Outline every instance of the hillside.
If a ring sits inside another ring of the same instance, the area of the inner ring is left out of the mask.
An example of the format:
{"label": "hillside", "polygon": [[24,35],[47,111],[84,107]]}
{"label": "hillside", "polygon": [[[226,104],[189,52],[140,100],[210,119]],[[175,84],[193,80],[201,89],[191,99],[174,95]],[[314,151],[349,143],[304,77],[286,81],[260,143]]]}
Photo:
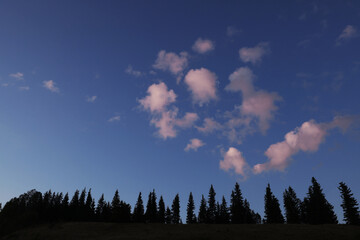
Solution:
{"label": "hillside", "polygon": [[156,240],[167,239],[217,239],[215,240],[224,239],[260,239],[264,240],[269,239],[283,240],[293,239],[291,240],[332,239],[339,239],[343,240],[350,239],[360,239],[360,227],[344,225],[234,225],[221,225],[217,224],[213,225],[174,225],[152,224],[127,224],[105,223],[61,223],[53,225],[42,225],[15,232],[1,239],[16,240],[16,239],[27,240],[61,240],[65,239],[69,240],[76,239],[99,240],[132,239],[152,239]]}

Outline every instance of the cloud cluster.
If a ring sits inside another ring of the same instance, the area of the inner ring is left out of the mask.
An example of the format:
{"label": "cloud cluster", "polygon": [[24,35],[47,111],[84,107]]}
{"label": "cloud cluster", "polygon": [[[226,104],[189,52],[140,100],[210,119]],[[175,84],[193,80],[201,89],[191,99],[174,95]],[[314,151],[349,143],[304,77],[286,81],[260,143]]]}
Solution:
{"label": "cloud cluster", "polygon": [[336,45],[340,45],[344,42],[349,40],[357,36],[358,35],[357,28],[351,25],[347,25],[345,28],[336,40]]}
{"label": "cloud cluster", "polygon": [[136,70],[133,69],[132,65],[128,65],[128,66],[125,71],[127,74],[132,75],[136,77],[139,77],[143,75],[140,71]]}
{"label": "cloud cluster", "polygon": [[222,129],[222,125],[216,121],[211,118],[206,118],[205,117],[204,122],[202,127],[196,126],[197,130],[203,133],[211,133],[217,130],[218,130]]}
{"label": "cloud cluster", "polygon": [[158,54],[157,58],[154,65],[152,66],[156,69],[159,69],[165,71],[170,71],[173,75],[177,76],[177,81],[179,81],[182,76],[184,69],[187,67],[188,63],[188,57],[189,57],[187,52],[180,52],[179,56],[178,54],[172,52],[168,52],[168,54],[165,50],[161,50]]}
{"label": "cloud cluster", "polygon": [[53,80],[49,80],[47,81],[43,81],[43,87],[44,87],[52,92],[59,92],[59,88],[55,86],[57,85],[55,83]]}
{"label": "cloud cluster", "polygon": [[149,86],[147,90],[147,96],[139,100],[141,107],[145,110],[149,111],[152,115],[151,124],[158,128],[158,136],[164,139],[176,137],[177,133],[177,128],[181,128],[183,129],[192,127],[195,122],[198,118],[198,115],[195,113],[186,113],[183,118],[178,118],[178,114],[179,110],[175,107],[169,109],[169,105],[175,102],[177,97],[173,90],[168,90],[166,84],[162,82],[157,84],[155,83]]}
{"label": "cloud cluster", "polygon": [[240,151],[233,147],[230,147],[227,152],[224,153],[223,160],[221,160],[219,164],[221,170],[228,171],[233,168],[236,174],[242,175],[244,179],[247,177],[247,172],[249,168],[248,164],[246,163],[245,159]]}
{"label": "cloud cluster", "polygon": [[269,44],[265,42],[261,42],[263,43],[260,43],[254,47],[244,47],[239,50],[240,59],[245,63],[250,62],[253,64],[257,64],[257,63],[261,62],[262,59],[264,55],[268,54],[270,52],[269,45]]}
{"label": "cloud cluster", "polygon": [[282,171],[289,165],[291,157],[300,151],[307,152],[314,152],[318,150],[320,144],[324,141],[326,136],[331,129],[335,128],[339,128],[345,132],[355,119],[353,117],[345,116],[336,116],[332,122],[328,123],[317,123],[313,120],[305,122],[299,127],[294,130],[287,133],[284,138],[284,141],[273,144],[266,150],[265,154],[269,160],[268,162],[262,164],[258,164],[253,167],[253,172],[256,174],[271,170],[277,170]]}
{"label": "cloud cluster", "polygon": [[16,79],[17,80],[23,80],[24,74],[19,72],[15,73],[9,74],[9,76]]}
{"label": "cloud cluster", "polygon": [[213,42],[211,40],[207,39],[198,38],[194,44],[192,48],[195,52],[202,54],[204,54],[213,50],[214,50],[215,46]]}
{"label": "cloud cluster", "polygon": [[192,140],[191,138],[190,143],[188,143],[184,150],[187,151],[192,150],[197,151],[197,149],[205,145],[205,143],[199,139],[195,138],[193,139]]}
{"label": "cloud cluster", "polygon": [[190,70],[186,75],[184,80],[187,85],[189,90],[192,92],[193,102],[198,104],[201,106],[206,103],[207,103],[211,100],[215,100],[217,99],[216,88],[216,82],[217,78],[216,74],[212,72],[205,68],[201,68],[201,69]]}

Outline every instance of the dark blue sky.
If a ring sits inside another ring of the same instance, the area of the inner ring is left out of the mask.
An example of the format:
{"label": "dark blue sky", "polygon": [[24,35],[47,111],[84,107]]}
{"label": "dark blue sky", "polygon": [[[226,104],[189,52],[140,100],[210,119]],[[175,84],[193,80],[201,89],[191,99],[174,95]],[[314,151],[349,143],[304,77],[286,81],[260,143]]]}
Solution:
{"label": "dark blue sky", "polygon": [[227,200],[236,181],[240,181],[244,196],[250,201],[251,207],[263,215],[263,197],[268,181],[281,203],[283,190],[291,184],[301,198],[305,196],[312,176],[317,178],[341,220],[340,196],[336,186],[343,180],[354,190],[355,197],[360,198],[359,175],[360,137],[359,133],[360,21],[360,2],[356,1],[51,1],[14,1],[0,2],[0,203],[33,188],[42,191],[51,190],[73,193],[76,189],[91,188],[97,199],[103,191],[109,201],[118,188],[120,197],[133,205],[140,190],[145,197],[154,187],[169,206],[176,193],[180,193],[184,213],[189,191],[193,192],[197,205],[203,193],[207,195],[210,185],[214,184],[218,201],[224,194]]}

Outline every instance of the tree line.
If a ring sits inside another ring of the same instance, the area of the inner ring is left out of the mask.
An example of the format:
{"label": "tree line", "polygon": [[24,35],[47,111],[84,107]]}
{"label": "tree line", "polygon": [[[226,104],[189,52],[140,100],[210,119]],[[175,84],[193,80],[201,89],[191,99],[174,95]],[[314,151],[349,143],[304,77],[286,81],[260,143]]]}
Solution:
{"label": "tree line", "polygon": [[[91,189],[82,191],[76,190],[71,200],[68,193],[55,193],[50,190],[44,193],[33,190],[11,199],[2,208],[0,203],[0,236],[17,229],[38,223],[54,223],[60,221],[77,221],[137,223],[150,223],[181,224],[182,220],[180,216],[180,198],[178,193],[173,200],[171,206],[166,206],[162,196],[157,200],[155,190],[149,193],[145,211],[142,193],[140,191],[133,212],[130,204],[121,200],[117,189],[111,202],[105,200],[103,193],[97,202],[92,196]],[[220,202],[216,200],[216,192],[211,184],[207,198],[202,194],[198,214],[195,213],[195,205],[192,192],[190,192],[187,203],[186,218],[186,224],[262,224],[281,224],[285,223],[292,224],[337,224],[338,220],[332,206],[327,200],[320,185],[313,177],[306,196],[302,201],[298,198],[293,188],[289,187],[283,192],[283,200],[285,212],[285,217],[282,213],[278,199],[274,195],[271,190],[270,184],[267,185],[264,198],[264,218],[250,208],[250,202],[243,197],[239,184],[236,183],[231,193],[229,207],[224,195]],[[346,224],[360,225],[359,209],[358,204],[349,187],[341,181],[338,186],[342,200],[342,206],[344,214],[344,220]]]}

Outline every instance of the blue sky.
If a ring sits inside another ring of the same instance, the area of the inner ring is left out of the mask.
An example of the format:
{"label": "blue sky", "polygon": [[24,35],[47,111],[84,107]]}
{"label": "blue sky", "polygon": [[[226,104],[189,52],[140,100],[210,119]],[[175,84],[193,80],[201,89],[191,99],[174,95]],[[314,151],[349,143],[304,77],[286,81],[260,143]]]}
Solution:
{"label": "blue sky", "polygon": [[191,190],[198,206],[202,194],[207,195],[210,185],[214,185],[218,199],[224,194],[228,201],[233,186],[237,180],[252,207],[263,216],[263,198],[268,181],[281,203],[283,190],[291,184],[301,198],[305,197],[312,175],[317,178],[341,220],[340,196],[336,185],[345,180],[359,200],[360,194],[358,170],[360,166],[359,104],[360,50],[360,3],[356,1],[241,1],[56,1],[1,1],[0,9],[0,202],[6,202],[11,198],[33,188],[43,192],[49,189],[72,193],[77,189],[90,188],[97,199],[102,192],[109,201],[117,188],[121,198],[133,205],[140,190],[145,197],[153,188],[164,197],[166,204],[170,205],[175,194],[179,192],[184,215],[188,195]]}

